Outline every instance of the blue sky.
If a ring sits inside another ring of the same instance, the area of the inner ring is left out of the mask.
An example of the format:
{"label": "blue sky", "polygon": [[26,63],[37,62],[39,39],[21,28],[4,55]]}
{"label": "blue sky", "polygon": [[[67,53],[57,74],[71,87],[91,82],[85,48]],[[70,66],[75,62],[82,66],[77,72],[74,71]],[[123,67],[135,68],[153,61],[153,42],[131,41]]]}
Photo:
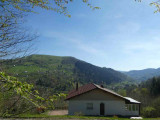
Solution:
{"label": "blue sky", "polygon": [[160,13],[154,13],[155,8],[150,6],[149,3],[152,1],[147,0],[140,3],[133,0],[89,0],[92,5],[98,6],[102,9],[93,11],[85,4],[80,1],[82,0],[74,0],[74,2],[68,5],[69,11],[72,16],[71,18],[68,18],[63,15],[58,14],[52,11],[48,11],[39,9],[35,9],[38,14],[30,14],[27,18],[27,25],[29,25],[33,31],[36,31],[40,35],[36,43],[37,54],[43,54],[61,56],[72,56],[98,66],[116,69],[125,71],[128,70],[137,70],[147,68],[156,68],[160,67]]}

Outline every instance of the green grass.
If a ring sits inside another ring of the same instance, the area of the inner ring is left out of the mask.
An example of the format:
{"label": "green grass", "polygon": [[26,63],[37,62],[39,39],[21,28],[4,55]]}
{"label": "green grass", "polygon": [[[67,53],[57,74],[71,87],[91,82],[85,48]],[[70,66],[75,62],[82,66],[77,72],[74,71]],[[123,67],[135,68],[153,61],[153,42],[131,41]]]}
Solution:
{"label": "green grass", "polygon": [[[79,83],[87,84],[87,83],[91,82],[98,83],[97,79],[98,80],[105,81],[104,83],[107,83],[107,85],[111,83],[115,84],[116,83],[122,81],[128,81],[129,79],[126,75],[123,74],[119,72],[115,71],[111,69],[103,68],[98,67],[72,57],[64,57],[45,55],[32,55],[27,57],[19,58],[20,59],[7,60],[4,62],[2,67],[6,73],[8,73],[11,75],[16,77],[21,80],[22,79],[40,87],[43,89],[45,87],[49,88],[54,89],[59,92],[63,91],[67,91],[71,89],[70,85],[68,84],[74,84],[74,81],[79,81]],[[41,84],[36,84],[39,79],[41,82]],[[126,84],[117,84],[116,86],[120,85],[123,86]]]}
{"label": "green grass", "polygon": [[[47,118],[54,119],[68,119],[66,120],[71,119],[71,120],[74,119],[80,119],[95,120],[105,120],[103,119],[108,120],[131,120],[129,118],[125,118],[111,117],[104,117],[96,116],[98,117],[94,116],[77,116],[63,115],[53,115],[53,116],[45,114],[25,114],[21,115],[17,118],[44,118],[49,119]],[[145,118],[142,120],[160,120],[160,118]]]}

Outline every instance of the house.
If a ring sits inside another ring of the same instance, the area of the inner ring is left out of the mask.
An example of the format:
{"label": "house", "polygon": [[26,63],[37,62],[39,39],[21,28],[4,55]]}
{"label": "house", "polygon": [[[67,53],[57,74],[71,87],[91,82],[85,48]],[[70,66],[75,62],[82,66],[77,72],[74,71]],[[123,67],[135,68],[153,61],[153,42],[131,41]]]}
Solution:
{"label": "house", "polygon": [[102,86],[95,84],[91,83],[86,85],[85,85],[78,88],[78,84],[76,88],[76,89],[70,92],[69,93],[66,99],[69,103],[68,114],[71,115],[75,115],[76,113],[80,113],[83,115],[89,115],[100,116],[98,115],[105,116],[111,116],[115,115],[120,116],[139,116],[140,114],[140,102],[128,97],[124,97],[110,90],[105,88],[101,85]]}

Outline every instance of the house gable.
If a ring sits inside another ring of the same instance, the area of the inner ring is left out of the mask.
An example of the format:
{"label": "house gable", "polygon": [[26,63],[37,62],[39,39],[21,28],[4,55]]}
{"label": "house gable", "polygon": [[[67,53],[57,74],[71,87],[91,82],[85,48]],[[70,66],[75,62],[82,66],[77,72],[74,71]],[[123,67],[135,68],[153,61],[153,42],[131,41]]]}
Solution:
{"label": "house gable", "polygon": [[[140,110],[140,102],[137,101],[131,98],[125,97],[124,97],[113,91],[103,87],[102,85],[98,85],[92,83],[85,85],[78,88],[78,87],[70,92],[69,93],[66,100],[69,100],[69,106],[68,111],[69,109],[69,115],[75,115],[76,112],[81,113],[85,115],[115,115],[130,116],[138,116],[140,112],[141,111],[137,111]],[[102,110],[103,110],[103,114],[102,114]],[[103,104],[103,108],[102,106]]]}
{"label": "house gable", "polygon": [[125,103],[130,104],[139,104],[141,103],[133,99],[126,97],[124,97],[120,95],[113,91],[103,87],[104,86],[100,86],[92,83],[89,83],[89,84],[82,86],[74,90],[73,90],[70,92],[69,93],[66,99],[67,100],[118,100],[125,101]]}
{"label": "house gable", "polygon": [[112,101],[119,100],[120,102],[120,100],[124,101],[125,100],[121,98],[114,95],[110,93],[97,88],[95,89],[94,89],[85,93],[79,95],[74,97],[71,99],[69,100],[77,100],[81,101],[82,100],[99,100]]}

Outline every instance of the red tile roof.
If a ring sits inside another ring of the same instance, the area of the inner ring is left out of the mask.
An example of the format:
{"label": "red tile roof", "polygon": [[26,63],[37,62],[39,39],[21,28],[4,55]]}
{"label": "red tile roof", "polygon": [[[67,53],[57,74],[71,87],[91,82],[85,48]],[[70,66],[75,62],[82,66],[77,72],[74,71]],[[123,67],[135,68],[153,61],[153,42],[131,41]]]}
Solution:
{"label": "red tile roof", "polygon": [[120,95],[113,91],[98,85],[96,84],[90,83],[88,84],[87,84],[78,88],[78,90],[74,89],[76,90],[72,90],[71,93],[70,91],[66,99],[67,100],[71,99],[72,98],[85,93],[95,89],[99,89],[109,93],[115,96],[123,99],[130,102],[131,103],[135,103],[133,102],[128,100],[127,98]]}
{"label": "red tile roof", "polygon": [[78,88],[78,90],[75,89],[75,90],[70,91],[66,99],[67,100],[76,96],[87,92],[97,88],[94,84],[90,83],[91,84],[87,84]]}
{"label": "red tile roof", "polygon": [[73,90],[70,92],[69,93],[66,99],[67,100],[68,100],[74,97],[82,94],[95,89],[97,88],[109,93],[122,98],[124,97],[106,88],[104,88],[96,84],[90,83],[88,84],[87,84],[78,88],[78,90]]}

